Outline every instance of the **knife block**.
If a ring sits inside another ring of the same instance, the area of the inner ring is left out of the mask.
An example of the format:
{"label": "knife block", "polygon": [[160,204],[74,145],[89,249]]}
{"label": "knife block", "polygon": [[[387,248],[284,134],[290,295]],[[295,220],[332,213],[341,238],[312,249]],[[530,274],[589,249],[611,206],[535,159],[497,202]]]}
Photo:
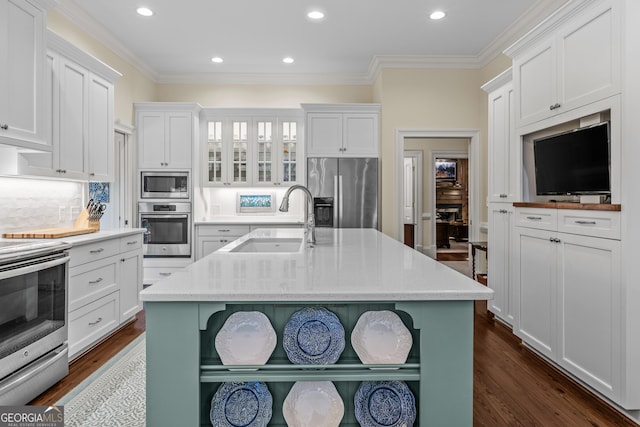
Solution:
{"label": "knife block", "polygon": [[89,214],[86,208],[83,208],[81,212],[76,219],[73,228],[79,228],[90,229],[96,231],[100,231],[100,220],[94,221],[89,220]]}

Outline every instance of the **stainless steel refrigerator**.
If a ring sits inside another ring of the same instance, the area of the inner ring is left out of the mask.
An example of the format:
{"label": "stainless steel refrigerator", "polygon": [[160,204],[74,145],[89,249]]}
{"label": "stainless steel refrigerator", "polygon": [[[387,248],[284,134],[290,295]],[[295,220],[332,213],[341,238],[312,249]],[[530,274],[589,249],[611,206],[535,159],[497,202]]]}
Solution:
{"label": "stainless steel refrigerator", "polygon": [[307,186],[314,198],[314,210],[317,227],[350,228],[379,228],[378,214],[379,210],[379,189],[378,158],[309,158],[307,162]]}

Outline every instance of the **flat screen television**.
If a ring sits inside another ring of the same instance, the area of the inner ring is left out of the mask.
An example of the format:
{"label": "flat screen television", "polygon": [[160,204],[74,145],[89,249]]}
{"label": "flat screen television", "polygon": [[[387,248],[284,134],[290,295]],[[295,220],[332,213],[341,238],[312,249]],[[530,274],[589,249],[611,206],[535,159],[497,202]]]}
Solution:
{"label": "flat screen television", "polygon": [[560,134],[534,140],[534,155],[536,191],[537,195],[573,195],[610,194],[610,139],[609,122],[603,122],[596,125],[581,128]]}

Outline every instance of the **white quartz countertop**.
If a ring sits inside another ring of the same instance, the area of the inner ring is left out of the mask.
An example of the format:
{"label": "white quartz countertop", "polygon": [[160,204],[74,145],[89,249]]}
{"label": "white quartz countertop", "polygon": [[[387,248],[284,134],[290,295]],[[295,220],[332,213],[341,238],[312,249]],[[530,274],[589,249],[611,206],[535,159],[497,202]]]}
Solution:
{"label": "white quartz countertop", "polygon": [[493,291],[464,275],[373,229],[317,229],[317,245],[294,253],[236,253],[228,250],[252,238],[298,238],[304,236],[304,229],[263,228],[252,232],[231,243],[221,250],[213,253],[143,290],[140,297],[144,301],[212,301],[237,302],[321,301],[482,300],[492,299]]}

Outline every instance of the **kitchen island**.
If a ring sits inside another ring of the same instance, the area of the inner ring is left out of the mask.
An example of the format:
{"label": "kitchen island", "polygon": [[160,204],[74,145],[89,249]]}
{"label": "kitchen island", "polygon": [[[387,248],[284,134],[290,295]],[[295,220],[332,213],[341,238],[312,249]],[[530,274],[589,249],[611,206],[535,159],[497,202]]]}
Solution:
{"label": "kitchen island", "polygon": [[[434,425],[471,426],[473,399],[473,323],[474,301],[490,299],[493,291],[373,229],[317,229],[317,244],[312,247],[305,243],[303,229],[258,229],[143,291],[140,296],[146,305],[147,339],[147,426],[209,426],[210,401],[220,384],[229,381],[266,381],[273,398],[273,417],[269,425],[286,425],[282,413],[282,402],[295,381],[333,381],[344,402],[345,411],[341,426],[358,425],[354,415],[353,396],[361,381],[384,380],[404,380],[415,396],[418,415],[415,425]],[[293,312],[309,306],[326,308],[336,314],[345,329],[345,348],[336,365],[323,365],[323,370],[290,363],[283,348],[282,330]],[[223,366],[214,346],[215,335],[233,312],[256,310],[266,314],[277,334],[277,345],[265,368],[249,366],[255,370],[230,370]],[[391,310],[399,315],[412,334],[413,345],[406,362],[391,369],[373,370],[360,362],[350,342],[350,335],[361,313],[372,310]],[[275,247],[259,249],[249,243],[289,241],[301,238],[301,248],[274,254]]]}

